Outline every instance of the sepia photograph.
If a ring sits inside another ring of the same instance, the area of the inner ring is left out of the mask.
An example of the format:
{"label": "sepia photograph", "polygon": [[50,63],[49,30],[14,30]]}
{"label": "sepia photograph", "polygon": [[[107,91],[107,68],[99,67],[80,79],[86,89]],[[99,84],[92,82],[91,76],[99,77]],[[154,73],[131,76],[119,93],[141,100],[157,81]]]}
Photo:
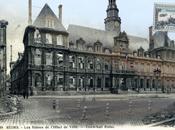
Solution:
{"label": "sepia photograph", "polygon": [[175,0],[77,0],[0,0],[0,130],[35,129],[39,130],[52,129],[77,129],[132,130],[171,130],[175,129],[175,22]]}

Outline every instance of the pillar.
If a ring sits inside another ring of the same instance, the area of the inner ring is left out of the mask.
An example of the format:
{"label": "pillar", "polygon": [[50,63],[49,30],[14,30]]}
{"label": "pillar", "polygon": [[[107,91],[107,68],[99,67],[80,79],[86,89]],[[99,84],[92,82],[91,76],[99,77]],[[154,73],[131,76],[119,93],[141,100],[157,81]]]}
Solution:
{"label": "pillar", "polygon": [[63,68],[64,66],[63,73],[64,77],[63,75],[64,79],[63,83],[64,81],[63,86],[63,91],[67,91],[69,89],[68,84],[69,86],[69,74],[68,76],[67,71],[68,67],[67,69],[69,62],[69,58],[67,53],[64,53],[63,56],[63,61],[64,65]]}
{"label": "pillar", "polygon": [[103,73],[102,78],[102,91],[106,90],[105,89],[105,75]]}
{"label": "pillar", "polygon": [[147,79],[146,76],[143,80],[143,88],[145,92],[147,88]]}
{"label": "pillar", "polygon": [[152,90],[153,85],[152,87],[153,83],[152,85],[153,80],[150,76],[150,84],[149,82],[150,88],[149,86],[150,90],[151,92]]}
{"label": "pillar", "polygon": [[137,89],[139,93],[140,91],[140,78],[138,76],[137,81]]}
{"label": "pillar", "polygon": [[87,90],[88,82],[88,77],[89,76],[85,75],[84,80],[84,86],[83,90],[86,91]]}
{"label": "pillar", "polygon": [[93,91],[96,91],[97,81],[97,76],[95,74],[93,77],[94,82],[93,80]]}
{"label": "pillar", "polygon": [[79,82],[80,76],[76,75],[75,83],[76,81],[75,85],[76,87],[76,91],[79,91],[80,87],[79,89],[80,86]]}

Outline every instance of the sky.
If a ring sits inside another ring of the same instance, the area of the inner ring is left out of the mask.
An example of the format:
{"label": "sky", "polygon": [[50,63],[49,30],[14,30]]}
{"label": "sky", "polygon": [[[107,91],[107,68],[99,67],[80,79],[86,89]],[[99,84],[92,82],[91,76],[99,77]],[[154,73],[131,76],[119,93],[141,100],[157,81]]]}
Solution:
{"label": "sky", "polygon": [[[61,4],[63,5],[63,25],[67,28],[69,24],[73,24],[91,27],[100,29],[104,29],[104,18],[106,18],[106,11],[108,3],[108,0],[32,0],[32,10],[33,14],[32,18],[33,22],[46,2],[58,16],[58,5]],[[119,15],[122,19],[122,23],[121,28],[131,35],[143,37],[148,38],[148,27],[153,25],[153,8],[155,2],[164,3],[175,3],[175,0],[116,0],[119,11],[120,9]],[[10,57],[10,45],[14,46],[13,47],[13,62],[18,58],[18,52],[23,52],[23,45],[22,41],[25,28],[27,26],[28,18],[28,0],[0,0],[0,20],[3,19],[7,20],[9,23],[7,31],[7,40],[8,64]],[[9,65],[8,70],[9,72]]]}

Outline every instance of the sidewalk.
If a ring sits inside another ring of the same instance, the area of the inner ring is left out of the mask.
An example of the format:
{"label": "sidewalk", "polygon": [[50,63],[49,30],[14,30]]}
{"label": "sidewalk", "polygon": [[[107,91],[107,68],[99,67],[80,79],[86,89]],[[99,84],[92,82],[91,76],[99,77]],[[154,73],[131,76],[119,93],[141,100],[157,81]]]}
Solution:
{"label": "sidewalk", "polygon": [[175,98],[175,95],[173,94],[106,94],[102,95],[77,95],[65,96],[49,95],[39,96],[41,95],[36,96],[32,96],[29,98],[58,98],[63,99],[61,98],[68,99],[75,98],[73,99],[80,98],[97,98],[101,99],[99,98],[116,99],[121,99],[136,98]]}

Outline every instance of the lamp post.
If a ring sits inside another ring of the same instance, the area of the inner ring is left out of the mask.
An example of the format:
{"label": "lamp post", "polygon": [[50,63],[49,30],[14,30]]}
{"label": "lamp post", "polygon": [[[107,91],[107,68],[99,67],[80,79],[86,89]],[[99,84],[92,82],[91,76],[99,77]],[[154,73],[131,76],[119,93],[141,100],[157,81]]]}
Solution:
{"label": "lamp post", "polygon": [[158,79],[161,75],[161,70],[158,68],[154,70],[154,76],[156,77],[157,81],[156,87],[156,91],[158,91]]}

